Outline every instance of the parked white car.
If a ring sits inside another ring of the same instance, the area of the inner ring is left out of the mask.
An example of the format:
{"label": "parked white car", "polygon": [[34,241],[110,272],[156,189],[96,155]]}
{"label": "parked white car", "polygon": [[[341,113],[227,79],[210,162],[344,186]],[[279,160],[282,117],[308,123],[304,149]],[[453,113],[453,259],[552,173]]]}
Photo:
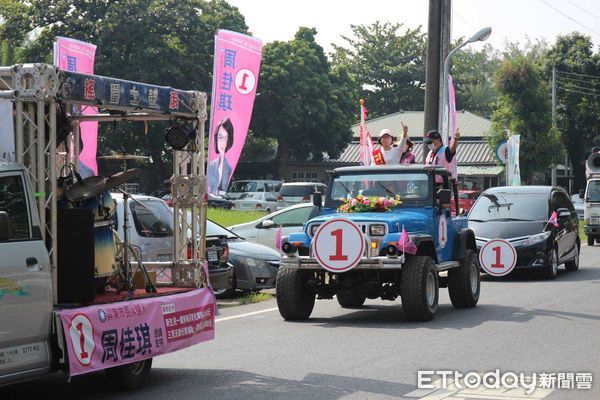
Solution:
{"label": "parked white car", "polygon": [[277,206],[277,201],[276,194],[269,192],[252,192],[241,194],[239,198],[233,201],[235,209],[242,210],[253,210],[270,212],[276,210]]}
{"label": "parked white car", "polygon": [[225,197],[230,200],[234,200],[240,197],[243,193],[254,192],[265,192],[278,193],[282,185],[283,181],[279,180],[236,180],[231,183]]}
{"label": "parked white car", "polygon": [[310,219],[318,215],[319,208],[310,203],[302,203],[273,213],[251,222],[236,225],[228,227],[228,229],[249,241],[261,244],[276,249],[275,240],[279,226],[282,228],[282,237],[295,232],[301,232],[304,224]]}
{"label": "parked white car", "polygon": [[573,194],[571,197],[572,202],[577,213],[579,219],[584,219],[584,210],[585,206],[584,205],[584,201],[580,196],[579,194]]}
{"label": "parked white car", "polygon": [[328,187],[325,184],[312,182],[294,182],[292,183],[284,183],[281,187],[277,201],[278,202],[277,209],[282,209],[289,206],[302,203],[312,203],[312,196],[316,191],[322,193],[324,199]]}

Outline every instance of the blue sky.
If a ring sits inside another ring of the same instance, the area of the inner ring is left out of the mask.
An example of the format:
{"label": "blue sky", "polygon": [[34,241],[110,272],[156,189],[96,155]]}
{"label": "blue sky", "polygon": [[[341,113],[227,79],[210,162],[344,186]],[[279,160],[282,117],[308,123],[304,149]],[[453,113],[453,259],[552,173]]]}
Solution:
{"label": "blue sky", "polygon": [[[331,43],[342,44],[340,36],[349,34],[349,24],[369,24],[378,20],[383,21],[399,22],[413,28],[422,25],[424,30],[427,26],[428,0],[304,0],[300,1],[288,0],[228,0],[228,2],[238,7],[245,16],[248,25],[253,34],[267,42],[275,40],[290,40],[299,26],[315,27],[318,31],[317,40],[327,51],[331,51]],[[501,51],[506,40],[524,43],[528,36],[531,40],[544,39],[552,43],[557,35],[569,33],[575,30],[590,36],[597,47],[600,43],[600,1],[596,0],[453,0],[453,38],[462,36],[467,37],[482,27],[491,26],[494,31],[488,42]]]}

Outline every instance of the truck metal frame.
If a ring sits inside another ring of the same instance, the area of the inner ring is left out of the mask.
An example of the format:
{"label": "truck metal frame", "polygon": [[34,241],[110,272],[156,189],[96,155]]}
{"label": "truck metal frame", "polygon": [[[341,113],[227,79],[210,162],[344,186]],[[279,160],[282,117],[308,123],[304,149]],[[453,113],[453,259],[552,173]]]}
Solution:
{"label": "truck metal frame", "polygon": [[[194,124],[195,140],[189,143],[183,151],[174,151],[172,185],[174,217],[174,269],[194,269],[194,281],[198,287],[207,286],[207,278],[202,267],[205,252],[206,198],[206,177],[204,171],[205,149],[204,134],[207,115],[207,93],[196,91],[188,91],[60,70],[56,66],[36,63],[0,67],[0,98],[15,101],[15,149],[16,161],[24,165],[30,176],[41,222],[41,236],[49,245],[54,293],[54,304],[57,303],[57,223],[57,181],[62,169],[72,157],[76,170],[79,170],[79,123],[85,121],[167,121],[182,120]],[[57,103],[67,106],[72,113],[69,119],[72,124],[71,135],[74,145],[71,154],[66,154],[63,146],[57,147]],[[165,96],[170,96],[170,106],[139,100],[139,90],[144,90],[163,100]],[[131,89],[116,102],[105,100],[112,84]],[[82,115],[81,111],[89,107],[96,107],[103,111],[95,115]],[[187,248],[191,240],[192,259],[187,258]],[[45,217],[49,209],[49,220]],[[188,241],[188,230],[192,233]]]}

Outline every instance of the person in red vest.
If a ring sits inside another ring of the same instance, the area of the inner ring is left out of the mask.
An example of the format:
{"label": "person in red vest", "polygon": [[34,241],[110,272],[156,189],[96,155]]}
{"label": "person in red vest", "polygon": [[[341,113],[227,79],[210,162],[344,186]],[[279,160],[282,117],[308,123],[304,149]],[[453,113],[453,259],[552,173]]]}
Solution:
{"label": "person in red vest", "polygon": [[[458,210],[458,199],[457,176],[457,172],[455,168],[455,164],[452,162],[456,154],[460,134],[458,130],[456,131],[452,140],[450,146],[444,145],[440,133],[436,130],[431,130],[426,135],[423,141],[423,143],[429,147],[429,152],[424,163],[427,165],[435,165],[444,167],[451,175],[451,181],[455,199],[456,206],[456,210]],[[442,177],[438,175],[436,178],[436,183],[441,184],[442,182]]]}
{"label": "person in red vest", "polygon": [[398,145],[394,145],[394,138],[390,129],[382,129],[379,134],[377,140],[380,147],[373,151],[373,155],[374,165],[394,165],[399,164],[401,159],[406,142],[408,138],[408,127],[402,123],[403,131],[403,135]]}

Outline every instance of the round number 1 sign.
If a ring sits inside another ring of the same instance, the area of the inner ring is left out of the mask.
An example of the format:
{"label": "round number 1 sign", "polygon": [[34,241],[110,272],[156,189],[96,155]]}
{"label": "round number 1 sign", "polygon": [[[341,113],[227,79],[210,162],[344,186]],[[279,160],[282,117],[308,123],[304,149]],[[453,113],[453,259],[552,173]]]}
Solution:
{"label": "round number 1 sign", "polygon": [[485,272],[493,276],[503,276],[508,274],[513,270],[516,265],[517,257],[516,251],[513,245],[507,241],[502,239],[495,239],[486,243],[481,249],[479,255],[480,264]]}
{"label": "round number 1 sign", "polygon": [[349,220],[341,218],[335,218],[328,221],[319,227],[314,237],[314,253],[318,263],[324,268],[329,271],[339,273],[348,271],[358,265],[365,249],[365,243],[363,234],[358,226]]}

